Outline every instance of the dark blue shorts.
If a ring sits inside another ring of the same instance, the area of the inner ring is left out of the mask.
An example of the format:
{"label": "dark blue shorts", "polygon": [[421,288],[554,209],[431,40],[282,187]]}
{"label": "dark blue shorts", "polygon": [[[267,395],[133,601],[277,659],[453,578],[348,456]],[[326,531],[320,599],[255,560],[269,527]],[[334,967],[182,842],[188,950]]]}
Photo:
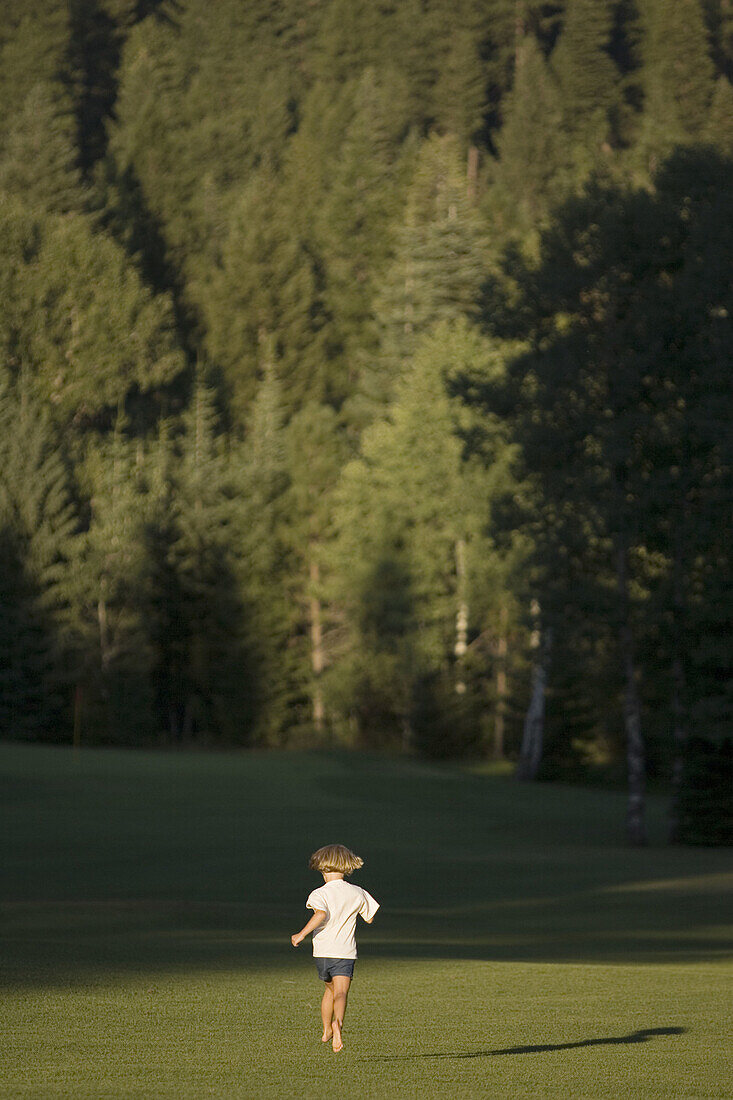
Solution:
{"label": "dark blue shorts", "polygon": [[313,957],[315,962],[319,978],[326,982],[330,982],[334,976],[342,976],[353,977],[355,961],[354,959],[350,959],[319,957]]}

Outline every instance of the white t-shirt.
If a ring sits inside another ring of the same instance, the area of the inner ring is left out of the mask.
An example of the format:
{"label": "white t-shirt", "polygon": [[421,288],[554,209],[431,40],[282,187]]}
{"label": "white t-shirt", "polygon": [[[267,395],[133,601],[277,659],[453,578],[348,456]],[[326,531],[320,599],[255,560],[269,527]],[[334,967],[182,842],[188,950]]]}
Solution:
{"label": "white t-shirt", "polygon": [[313,957],[325,958],[356,959],[357,955],[355,932],[356,919],[359,914],[367,921],[371,920],[379,908],[379,903],[364,889],[341,879],[336,879],[328,882],[311,892],[306,902],[306,908],[325,911],[327,915],[326,920],[313,935]]}

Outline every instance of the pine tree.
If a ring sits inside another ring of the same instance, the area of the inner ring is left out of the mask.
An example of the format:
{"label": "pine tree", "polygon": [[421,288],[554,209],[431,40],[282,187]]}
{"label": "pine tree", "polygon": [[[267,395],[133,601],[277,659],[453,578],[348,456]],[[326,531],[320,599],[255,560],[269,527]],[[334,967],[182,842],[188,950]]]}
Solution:
{"label": "pine tree", "polygon": [[60,658],[57,628],[44,604],[44,592],[23,567],[23,546],[4,516],[0,513],[0,602],[4,611],[0,621],[0,736],[10,739],[55,740],[64,738],[65,701],[59,668]]}
{"label": "pine tree", "polygon": [[484,274],[484,237],[481,223],[468,194],[468,186],[457,140],[452,135],[441,138],[434,136],[426,142],[419,154],[407,199],[403,222],[396,226],[394,255],[375,300],[374,310],[379,330],[380,348],[370,367],[362,372],[360,402],[354,397],[349,405],[353,416],[367,417],[384,408],[403,365],[412,355],[419,340],[437,324],[461,317],[474,317]]}
{"label": "pine tree", "polygon": [[[349,707],[358,709],[358,699],[371,698],[380,722],[389,714],[393,735],[403,741],[410,726],[414,691],[426,702],[453,698],[443,690],[450,680],[453,693],[462,694],[468,672],[462,664],[468,634],[477,632],[472,600],[486,601],[483,579],[491,553],[482,535],[488,518],[492,476],[498,489],[502,479],[463,462],[459,410],[446,393],[446,376],[476,370],[487,358],[487,349],[480,336],[463,321],[442,325],[419,343],[414,357],[405,367],[386,417],[374,422],[363,434],[360,456],[344,469],[337,495],[338,556],[340,593],[354,635],[341,671],[353,694]],[[479,739],[477,724],[455,731],[454,751],[465,751],[471,738]],[[446,751],[433,745],[427,725],[414,732],[427,753]],[[370,711],[360,713],[367,739],[372,734]]]}
{"label": "pine tree", "polygon": [[249,415],[244,443],[234,446],[232,455],[233,481],[240,504],[232,521],[237,548],[235,569],[245,607],[247,643],[256,671],[252,739],[254,743],[275,746],[285,744],[302,689],[301,671],[290,640],[296,635],[299,620],[294,593],[296,585],[286,526],[289,482],[282,393],[271,344],[265,351],[263,375]]}
{"label": "pine tree", "polygon": [[117,71],[124,38],[138,14],[137,0],[100,0],[92,4],[82,0],[70,0],[70,66],[74,75],[76,110],[78,124],[80,164],[87,176],[106,150],[106,126],[112,111],[116,95]]}
{"label": "pine tree", "polygon": [[324,684],[334,645],[338,645],[338,632],[329,598],[327,571],[333,535],[333,497],[346,452],[344,433],[336,414],[330,406],[309,401],[289,422],[286,436],[287,464],[290,485],[288,495],[288,540],[297,570],[292,579],[292,592],[299,609],[298,632],[301,688],[308,700],[308,711],[301,716],[302,725],[322,743],[333,720],[326,710]]}
{"label": "pine tree", "polygon": [[387,260],[389,246],[388,227],[396,212],[393,163],[388,129],[384,121],[388,101],[383,87],[373,69],[367,69],[351,91],[352,112],[319,216],[318,234],[326,269],[326,303],[339,344],[349,365],[375,342],[371,306],[377,284]]}
{"label": "pine tree", "polygon": [[172,742],[213,739],[244,744],[250,737],[255,695],[251,679],[253,664],[247,653],[243,600],[236,580],[231,536],[238,507],[211,392],[199,380],[183,419],[183,429],[174,466],[162,448],[157,507],[149,531],[148,543],[152,561],[151,641],[155,647],[154,674],[158,687],[158,714]]}
{"label": "pine tree", "polygon": [[0,56],[0,189],[22,196],[25,203],[61,213],[84,208],[88,200],[81,183],[73,93],[73,74],[68,63],[71,35],[68,11],[63,3],[25,5],[5,14],[5,37]]}
{"label": "pine tree", "polygon": [[8,202],[0,213],[0,224],[6,244],[6,261],[1,276],[8,289],[0,332],[0,342],[6,355],[15,366],[24,368],[38,397],[50,404],[58,421],[80,423],[115,410],[134,388],[144,392],[171,381],[183,366],[175,335],[170,302],[163,296],[154,297],[143,284],[135,268],[120,247],[104,233],[95,232],[88,218],[71,214],[61,217],[30,212],[20,203]]}
{"label": "pine tree", "polygon": [[70,40],[69,6],[61,0],[30,0],[21,6],[11,0],[3,6],[0,66],[0,134],[21,113],[28,98],[37,86],[53,89],[60,109],[66,114],[71,112],[72,105],[69,90],[74,78],[67,65]]}
{"label": "pine tree", "polygon": [[733,86],[725,76],[721,75],[717,79],[710,109],[705,135],[707,141],[716,146],[729,158],[733,158]]}
{"label": "pine tree", "polygon": [[613,15],[611,4],[605,0],[570,0],[566,8],[562,30],[551,59],[551,65],[559,86],[564,130],[571,148],[579,182],[600,161],[604,147],[610,152],[608,142],[611,126],[610,112],[619,100],[619,74],[609,54]]}
{"label": "pine tree", "polygon": [[26,205],[60,214],[83,210],[87,203],[78,166],[78,154],[75,144],[75,121],[68,107],[64,107],[53,84],[38,84],[31,89],[21,109],[6,122],[6,132],[0,156],[0,189],[21,197]]}
{"label": "pine tree", "polygon": [[255,394],[262,347],[273,338],[289,410],[313,396],[322,396],[328,389],[328,360],[324,336],[326,316],[317,268],[303,239],[282,219],[279,192],[272,174],[264,171],[251,181],[235,206],[222,252],[221,270],[202,294],[207,330],[207,344],[211,360],[221,365],[232,408],[241,423]]}
{"label": "pine tree", "polygon": [[462,149],[466,150],[482,126],[486,109],[486,95],[487,77],[485,64],[479,53],[479,42],[474,31],[458,27],[451,36],[449,49],[433,92],[436,123],[442,131],[454,135],[458,140]]}
{"label": "pine tree", "polygon": [[64,465],[46,411],[34,401],[25,379],[15,386],[6,368],[0,376],[0,537],[2,548],[0,575],[4,613],[0,639],[0,719],[3,735],[53,740],[63,738],[68,686],[68,673],[61,618],[64,608],[62,579],[73,545],[77,524]]}
{"label": "pine tree", "polygon": [[714,90],[714,74],[705,22],[700,0],[657,0],[647,8],[643,56],[643,79],[644,99],[643,116],[634,158],[644,173],[653,173],[665,156],[677,145],[696,141],[705,130]]}
{"label": "pine tree", "polygon": [[506,100],[503,125],[497,138],[498,158],[489,170],[489,183],[484,206],[499,243],[518,237],[531,247],[538,228],[546,221],[548,209],[566,190],[568,182],[567,155],[561,135],[562,101],[556,78],[548,66],[536,41],[528,35],[518,43],[513,87]]}
{"label": "pine tree", "polygon": [[119,415],[112,437],[104,443],[89,446],[83,468],[83,484],[89,494],[89,522],[86,531],[76,539],[73,557],[64,573],[63,586],[68,605],[66,628],[74,652],[82,727],[77,733],[82,741],[95,740],[129,743],[150,738],[153,732],[153,702],[150,675],[152,656],[146,618],[150,581],[150,567],[145,548],[146,523],[151,503],[144,484],[145,455],[141,443],[126,439],[124,419]]}

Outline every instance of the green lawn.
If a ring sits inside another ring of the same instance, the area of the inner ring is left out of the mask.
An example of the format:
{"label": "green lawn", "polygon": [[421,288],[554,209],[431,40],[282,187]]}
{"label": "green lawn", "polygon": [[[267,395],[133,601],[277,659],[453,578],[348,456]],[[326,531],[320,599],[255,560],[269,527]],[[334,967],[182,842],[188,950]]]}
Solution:
{"label": "green lawn", "polygon": [[[339,754],[162,754],[1,745],[0,750],[0,845],[3,851],[1,1097],[237,1097],[558,1097],[733,1098],[730,1067],[733,852],[663,847],[665,801],[650,800],[650,847],[632,851],[623,845],[624,795],[560,785],[521,786],[510,777],[372,756]],[[311,849],[333,841],[345,842],[365,857],[366,867],[357,877],[383,904],[374,926],[361,926],[360,955],[346,1022],[345,1050],[336,1056],[319,1044],[319,988],[308,945],[292,950],[288,938],[305,920],[304,898],[318,880],[306,867]]]}

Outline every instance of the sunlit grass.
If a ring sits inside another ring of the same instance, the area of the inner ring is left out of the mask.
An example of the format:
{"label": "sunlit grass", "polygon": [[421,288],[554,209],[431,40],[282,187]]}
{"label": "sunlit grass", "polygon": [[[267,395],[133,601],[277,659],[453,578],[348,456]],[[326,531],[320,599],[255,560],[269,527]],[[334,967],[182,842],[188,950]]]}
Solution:
{"label": "sunlit grass", "polygon": [[[656,797],[650,803],[650,847],[631,851],[623,845],[623,794],[549,785],[527,787],[506,776],[471,774],[461,768],[345,754],[151,754],[0,746],[3,868],[3,1047],[0,1095],[10,1097],[319,1097],[327,1090],[359,1097],[730,1097],[725,1060],[729,1031],[731,852],[663,847],[665,803]],[[384,905],[373,927],[363,929],[343,1055],[335,1056],[318,1043],[319,987],[306,944],[296,952],[288,944],[314,880],[305,863],[313,847],[342,839],[367,859],[360,880]]]}

